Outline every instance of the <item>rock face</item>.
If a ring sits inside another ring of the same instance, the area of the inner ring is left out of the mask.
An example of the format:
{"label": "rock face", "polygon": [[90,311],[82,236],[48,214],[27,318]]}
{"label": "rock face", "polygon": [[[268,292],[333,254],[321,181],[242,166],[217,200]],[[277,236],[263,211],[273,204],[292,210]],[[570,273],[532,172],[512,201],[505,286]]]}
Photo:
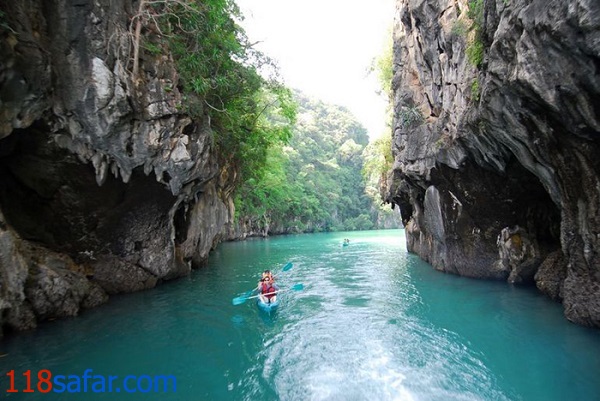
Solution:
{"label": "rock face", "polygon": [[439,270],[472,277],[507,280],[512,283],[536,284],[541,291],[563,302],[567,319],[584,325],[600,327],[600,39],[600,3],[596,0],[553,1],[539,0],[487,0],[483,2],[482,27],[483,63],[477,68],[467,61],[467,45],[473,39],[466,0],[398,0],[394,39],[394,169],[389,179],[388,201],[399,206],[406,227],[409,250],[418,254]]}
{"label": "rock face", "polygon": [[60,1],[35,0],[3,2],[0,6],[0,232],[0,326],[20,329],[34,327],[37,320],[75,315],[83,308],[94,306],[106,300],[107,294],[151,288],[159,282],[188,274],[191,268],[203,264],[213,246],[230,232],[233,207],[231,202],[232,174],[219,168],[218,156],[211,146],[210,118],[195,120],[181,112],[183,102],[173,61],[168,53],[140,59],[140,76],[133,79],[131,72],[131,46],[129,32],[132,3],[127,0],[96,0]]}

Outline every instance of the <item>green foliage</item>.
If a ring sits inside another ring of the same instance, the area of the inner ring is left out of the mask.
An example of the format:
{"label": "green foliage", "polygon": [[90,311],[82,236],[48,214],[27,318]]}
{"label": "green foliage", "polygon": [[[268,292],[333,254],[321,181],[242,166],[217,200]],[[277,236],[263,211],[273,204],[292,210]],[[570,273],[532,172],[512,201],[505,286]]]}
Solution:
{"label": "green foliage", "polygon": [[475,78],[471,86],[471,97],[474,101],[478,102],[480,98],[480,89],[479,80],[476,78]]}
{"label": "green foliage", "polygon": [[296,93],[298,105],[298,120],[291,139],[287,145],[271,148],[265,173],[261,179],[245,183],[236,200],[236,209],[239,216],[258,225],[266,223],[283,231],[292,232],[368,229],[376,225],[377,211],[372,198],[366,194],[365,181],[361,175],[364,163],[362,154],[368,142],[366,131],[345,108],[324,103]]}
{"label": "green foliage", "polygon": [[471,29],[475,32],[468,42],[466,51],[469,62],[476,67],[479,68],[483,61],[484,50],[483,39],[484,13],[484,0],[470,0],[468,4],[468,11],[467,15],[471,19],[472,23]]}
{"label": "green foliage", "polygon": [[162,54],[163,50],[159,45],[148,41],[145,41],[144,45],[143,46],[145,50],[152,54],[156,56]]}
{"label": "green foliage", "polygon": [[[233,170],[231,176],[237,177],[235,199],[237,216],[256,228],[274,226],[280,231],[322,231],[351,228],[371,228],[374,223],[372,200],[365,193],[365,186],[360,173],[363,163],[361,154],[368,141],[366,131],[346,109],[311,100],[298,94],[295,99],[291,92],[279,83],[274,63],[267,57],[253,49],[243,31],[235,22],[241,18],[233,0],[154,0],[140,3],[134,38],[149,58],[168,50],[174,57],[179,75],[178,84],[184,99],[181,111],[198,118],[210,118],[214,145],[218,149],[223,167]],[[300,122],[294,127],[297,108],[296,100],[300,102]],[[142,20],[145,31],[142,39],[137,35]],[[389,60],[391,78],[391,54]]]}
{"label": "green foliage", "polygon": [[469,0],[468,5],[468,10],[467,15],[473,22],[475,29],[479,30],[483,27],[484,19],[483,21],[484,11],[484,0]]}
{"label": "green foliage", "polygon": [[251,178],[244,182],[241,187],[236,198],[236,209],[240,215],[257,219],[259,218],[268,220],[282,218],[279,214],[279,206],[283,204],[292,204],[294,189],[286,180],[285,168],[286,164],[285,156],[276,149],[270,149],[268,152],[265,168],[259,178]]}
{"label": "green foliage", "polygon": [[360,214],[359,216],[346,220],[344,229],[349,231],[354,230],[369,230],[373,228],[374,224],[369,215],[365,214]]}
{"label": "green foliage", "polygon": [[[386,132],[366,147],[362,155],[364,162],[362,173],[365,184],[365,194],[371,201],[371,215],[377,216],[377,223],[381,221],[393,223],[394,219],[390,208],[382,205],[381,188],[385,187],[388,174],[393,165],[392,142],[392,106],[393,55],[393,37],[391,28],[388,34],[386,45],[381,55],[375,59],[373,70],[377,71],[380,84],[388,99]],[[420,125],[424,120],[419,110],[415,108],[407,108],[401,112],[400,117],[404,125]]]}
{"label": "green foliage", "polygon": [[468,45],[466,51],[469,62],[474,66],[478,68],[481,66],[483,60],[484,48],[483,44],[481,41],[474,39]]}
{"label": "green foliage", "polygon": [[399,113],[399,119],[402,126],[406,128],[412,128],[416,127],[420,125],[425,121],[423,116],[419,108],[415,106],[403,106]]}
{"label": "green foliage", "polygon": [[383,93],[385,94],[387,99],[391,99],[392,92],[391,88],[393,76],[393,36],[390,30],[382,53],[373,60],[370,68],[370,72],[376,72],[379,83]]}
{"label": "green foliage", "polygon": [[381,228],[385,227],[387,228],[400,226],[398,213],[394,216],[393,210],[389,206],[384,204],[381,196],[381,192],[387,185],[387,181],[388,175],[392,169],[394,160],[392,152],[392,136],[390,131],[388,134],[382,136],[368,145],[363,152],[364,164],[362,172],[366,185],[366,193],[372,202],[372,214],[377,215],[377,226],[382,223]]}
{"label": "green foliage", "polygon": [[458,36],[465,36],[467,33],[468,29],[463,19],[458,19],[453,22],[453,23],[451,31],[452,34]]}
{"label": "green foliage", "polygon": [[[258,178],[264,173],[269,148],[289,140],[295,115],[295,108],[290,91],[277,81],[274,64],[270,59],[252,48],[243,30],[234,21],[242,17],[234,0],[172,1],[147,2],[158,28],[166,40],[176,62],[179,75],[180,88],[184,94],[184,112],[196,117],[210,116],[214,144],[225,163],[237,170],[240,181]],[[158,49],[145,41],[145,48],[153,53]]]}
{"label": "green foliage", "polygon": [[363,152],[364,164],[362,173],[365,178],[368,181],[378,180],[386,175],[391,170],[393,163],[392,147],[391,142],[392,136],[391,135],[385,135],[370,143]]}

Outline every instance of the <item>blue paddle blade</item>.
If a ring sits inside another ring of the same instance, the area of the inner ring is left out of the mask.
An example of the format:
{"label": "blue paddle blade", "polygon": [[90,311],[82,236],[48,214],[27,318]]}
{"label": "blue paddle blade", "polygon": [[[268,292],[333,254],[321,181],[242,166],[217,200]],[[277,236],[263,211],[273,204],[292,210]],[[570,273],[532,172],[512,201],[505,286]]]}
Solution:
{"label": "blue paddle blade", "polygon": [[241,297],[237,297],[232,300],[232,304],[234,305],[238,305],[242,304],[246,302],[248,298],[248,296],[239,296]]}
{"label": "blue paddle blade", "polygon": [[302,290],[304,289],[304,287],[302,283],[298,283],[291,287],[291,289],[295,291]]}
{"label": "blue paddle blade", "polygon": [[[255,298],[251,295],[254,294],[255,290],[250,290],[240,296],[233,299],[232,302],[233,305],[239,305],[244,303],[250,298]],[[293,268],[293,264],[289,261],[282,269],[283,272],[288,271]],[[296,290],[300,290],[304,287],[298,288],[293,288],[297,286],[295,286],[291,288]],[[300,286],[302,286],[301,283]]]}

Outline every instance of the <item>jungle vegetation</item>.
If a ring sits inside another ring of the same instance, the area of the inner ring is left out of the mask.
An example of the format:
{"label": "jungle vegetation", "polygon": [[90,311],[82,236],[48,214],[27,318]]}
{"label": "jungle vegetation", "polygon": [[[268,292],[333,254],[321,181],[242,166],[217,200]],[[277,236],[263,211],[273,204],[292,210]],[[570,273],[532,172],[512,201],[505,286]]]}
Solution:
{"label": "jungle vegetation", "polygon": [[220,155],[223,167],[235,172],[235,184],[249,180],[260,180],[265,170],[268,149],[289,141],[295,117],[295,106],[291,99],[291,91],[282,84],[274,61],[253,47],[238,21],[244,20],[234,0],[140,0],[137,14],[132,18],[131,33],[133,45],[133,76],[138,75],[140,53],[147,57],[159,57],[167,48],[173,57],[179,74],[178,86],[183,94],[183,111],[194,117],[210,119],[213,135],[213,142]]}
{"label": "jungle vegetation", "polygon": [[[218,151],[221,167],[233,173],[235,187],[236,219],[250,229],[274,233],[369,229],[395,225],[389,207],[382,207],[375,181],[381,178],[381,162],[387,162],[378,153],[383,144],[370,147],[364,155],[368,142],[367,131],[346,108],[311,99],[297,91],[293,92],[282,84],[274,61],[255,49],[238,22],[244,19],[233,0],[140,0],[139,7],[131,23],[131,34],[133,46],[133,76],[138,74],[140,57],[159,57],[167,48],[173,56],[179,75],[179,87],[184,97],[184,112],[194,117],[210,117],[214,145]],[[383,60],[379,66],[388,66]]]}
{"label": "jungle vegetation", "polygon": [[[246,224],[257,229],[268,227],[270,233],[307,232],[353,230],[398,227],[397,222],[389,206],[382,206],[378,188],[371,178],[374,173],[376,183],[379,178],[380,149],[383,143],[367,148],[369,138],[366,130],[346,108],[320,101],[295,90],[294,99],[298,105],[296,122],[289,143],[271,149],[268,154],[266,171],[262,180],[248,180],[241,187],[236,200],[236,209],[240,217],[246,220]],[[365,169],[366,159],[371,168]]]}

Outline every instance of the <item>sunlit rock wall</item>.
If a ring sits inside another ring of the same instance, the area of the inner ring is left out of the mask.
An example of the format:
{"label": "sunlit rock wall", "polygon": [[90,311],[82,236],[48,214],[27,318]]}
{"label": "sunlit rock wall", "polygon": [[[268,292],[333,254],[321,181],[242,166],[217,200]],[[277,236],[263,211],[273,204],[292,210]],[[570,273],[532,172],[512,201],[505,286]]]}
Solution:
{"label": "sunlit rock wall", "polygon": [[406,225],[408,247],[439,270],[471,277],[499,279],[518,284],[535,284],[540,290],[563,303],[567,319],[584,325],[600,326],[600,131],[600,2],[593,0],[556,1],[538,0],[485,0],[483,17],[483,62],[478,69],[467,60],[466,48],[473,35],[466,0],[398,0],[394,34],[394,170],[390,177],[388,200],[399,207]]}
{"label": "sunlit rock wall", "polygon": [[220,169],[217,156],[211,147],[211,129],[208,117],[194,120],[181,112],[184,108],[172,59],[168,53],[142,57],[139,76],[133,79],[130,19],[134,13],[131,0],[82,0],[76,1],[18,0],[1,2],[0,82],[0,327],[33,328],[39,319],[76,315],[81,309],[105,302],[108,293],[127,292],[150,288],[160,282],[185,275],[205,261],[211,248],[229,232],[233,206],[230,198],[232,177]]}

